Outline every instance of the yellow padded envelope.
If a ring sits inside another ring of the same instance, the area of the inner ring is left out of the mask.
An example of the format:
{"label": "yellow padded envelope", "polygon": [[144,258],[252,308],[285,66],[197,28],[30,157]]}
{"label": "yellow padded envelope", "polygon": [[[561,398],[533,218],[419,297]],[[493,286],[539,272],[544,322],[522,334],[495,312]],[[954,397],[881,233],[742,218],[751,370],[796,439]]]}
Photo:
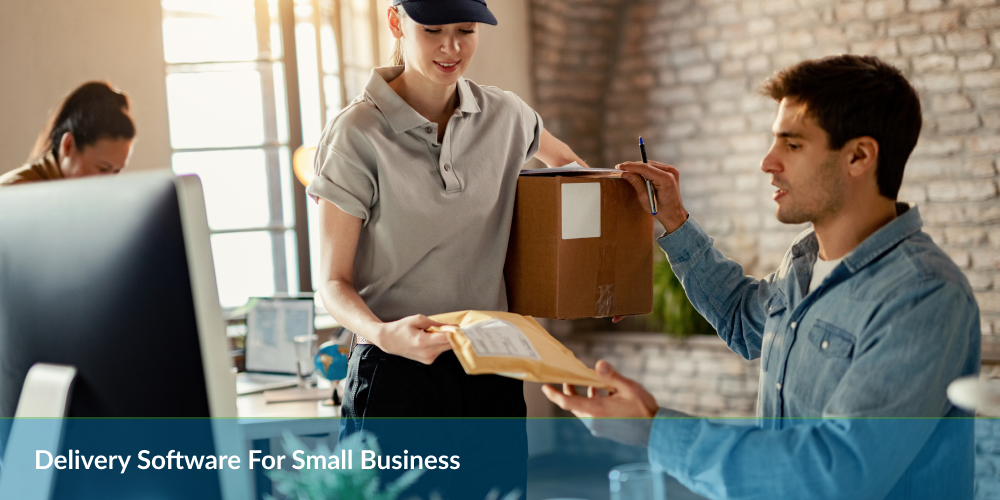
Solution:
{"label": "yellow padded envelope", "polygon": [[462,311],[431,316],[434,321],[456,325],[430,329],[430,331],[445,331],[455,353],[467,374],[496,374],[524,380],[546,383],[560,383],[609,388],[594,371],[587,367],[568,349],[546,331],[534,318],[513,313],[489,311]]}

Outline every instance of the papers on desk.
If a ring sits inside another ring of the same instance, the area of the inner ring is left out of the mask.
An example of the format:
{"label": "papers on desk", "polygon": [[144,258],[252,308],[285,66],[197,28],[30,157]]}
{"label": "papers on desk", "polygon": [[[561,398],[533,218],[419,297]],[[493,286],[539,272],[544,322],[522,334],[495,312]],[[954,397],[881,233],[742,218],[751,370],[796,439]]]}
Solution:
{"label": "papers on desk", "polygon": [[552,168],[522,169],[519,175],[526,176],[575,176],[598,177],[621,177],[621,171],[616,169],[598,168],[587,168],[580,165],[575,161],[569,164],[561,167]]}
{"label": "papers on desk", "polygon": [[463,311],[436,315],[430,319],[450,325],[430,330],[446,332],[453,349],[467,374],[495,374],[530,381],[546,383],[565,383],[608,388],[606,384],[592,369],[587,367],[567,348],[549,334],[534,318],[513,313],[490,311]]}

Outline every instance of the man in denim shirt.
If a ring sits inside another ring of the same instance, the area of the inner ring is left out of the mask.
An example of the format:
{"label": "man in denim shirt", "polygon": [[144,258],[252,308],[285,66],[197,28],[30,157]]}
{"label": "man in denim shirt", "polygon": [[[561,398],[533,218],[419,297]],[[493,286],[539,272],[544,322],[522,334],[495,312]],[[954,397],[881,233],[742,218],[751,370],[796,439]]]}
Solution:
{"label": "man in denim shirt", "polygon": [[965,276],[923,231],[917,207],[895,202],[906,160],[917,142],[922,119],[917,95],[899,71],[874,57],[846,55],[802,62],[778,73],[762,85],[762,92],[780,103],[773,127],[774,143],[760,164],[776,188],[777,219],[785,223],[812,223],[787,252],[778,270],[760,281],[744,275],[742,268],[713,247],[712,241],[682,207],[677,169],[657,162],[619,164],[643,204],[648,205],[643,176],[654,183],[665,233],[658,240],[693,304],[710,322],[733,351],[748,359],[762,358],[756,425],[717,423],[658,407],[653,397],[637,383],[622,376],[602,360],[596,368],[616,389],[610,396],[577,396],[571,387],[543,389],[551,401],[585,419],[593,434],[648,447],[650,460],[696,492],[711,498],[892,498],[971,498],[973,481],[973,423],[966,414],[948,402],[945,389],[953,379],[978,372],[980,351],[979,310]]}

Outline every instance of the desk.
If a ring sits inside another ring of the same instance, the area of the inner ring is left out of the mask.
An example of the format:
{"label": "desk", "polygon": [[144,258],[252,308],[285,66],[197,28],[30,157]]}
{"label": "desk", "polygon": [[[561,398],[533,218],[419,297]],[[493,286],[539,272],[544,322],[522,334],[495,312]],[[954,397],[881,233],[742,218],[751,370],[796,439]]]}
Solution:
{"label": "desk", "polygon": [[[340,406],[324,406],[321,401],[306,401],[268,404],[265,400],[263,393],[237,396],[236,400],[239,422],[249,449],[260,450],[265,454],[270,454],[272,449],[282,449],[281,441],[286,431],[298,437],[307,436],[325,438],[331,449],[335,446],[339,432]],[[264,493],[273,494],[270,479],[260,470],[254,469],[254,477],[256,498],[261,499]],[[320,384],[324,382],[329,386],[329,382],[321,379]]]}

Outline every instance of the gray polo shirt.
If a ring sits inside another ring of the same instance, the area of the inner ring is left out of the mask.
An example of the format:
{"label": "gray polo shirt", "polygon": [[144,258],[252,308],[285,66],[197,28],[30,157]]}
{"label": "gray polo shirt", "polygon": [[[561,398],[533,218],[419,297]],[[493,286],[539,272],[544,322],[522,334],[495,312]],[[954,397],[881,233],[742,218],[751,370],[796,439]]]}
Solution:
{"label": "gray polo shirt", "polygon": [[363,221],[354,267],[354,282],[359,295],[379,319],[390,322],[416,313],[428,315],[469,309],[507,311],[503,272],[519,169],[537,152],[542,128],[542,118],[514,94],[459,78],[458,85],[459,105],[448,123],[442,144],[437,142],[438,127],[411,108],[386,84],[401,74],[403,67],[374,68],[363,93],[327,124],[316,153],[316,176],[306,191],[315,199],[323,198]]}

